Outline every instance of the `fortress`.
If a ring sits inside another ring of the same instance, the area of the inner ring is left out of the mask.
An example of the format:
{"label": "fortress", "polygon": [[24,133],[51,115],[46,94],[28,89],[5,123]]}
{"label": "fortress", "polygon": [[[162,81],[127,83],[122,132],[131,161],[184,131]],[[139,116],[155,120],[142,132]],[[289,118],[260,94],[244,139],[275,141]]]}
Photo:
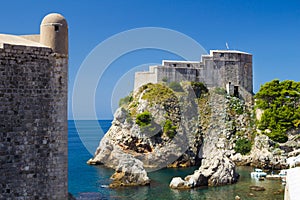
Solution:
{"label": "fortress", "polygon": [[252,54],[233,50],[211,50],[209,55],[203,55],[200,62],[186,61],[173,61],[163,60],[162,65],[154,66],[150,66],[148,72],[137,72],[135,75],[134,89],[135,89],[146,83],[171,82],[189,81],[202,82],[209,88],[218,87],[226,89],[229,94],[240,97],[248,101],[252,98],[253,89]]}
{"label": "fortress", "polygon": [[49,14],[41,22],[39,35],[23,35],[19,36],[4,34],[0,34],[0,148],[0,199],[56,199],[60,200],[68,198],[67,169],[67,148],[68,144],[67,121],[68,67],[68,25],[66,20],[61,14]]}

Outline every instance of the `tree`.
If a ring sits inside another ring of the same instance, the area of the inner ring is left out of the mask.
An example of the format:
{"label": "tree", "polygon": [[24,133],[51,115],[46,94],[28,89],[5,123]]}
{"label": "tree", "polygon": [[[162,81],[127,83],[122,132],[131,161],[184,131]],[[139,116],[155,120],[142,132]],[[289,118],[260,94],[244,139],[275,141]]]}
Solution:
{"label": "tree", "polygon": [[258,128],[262,130],[268,129],[272,132],[266,134],[273,140],[279,142],[285,142],[288,138],[286,132],[294,128],[299,128],[300,112],[300,82],[296,82],[291,80],[286,80],[281,82],[277,79],[263,85],[255,96],[256,102],[256,108],[262,109],[264,111],[260,121],[258,121]]}

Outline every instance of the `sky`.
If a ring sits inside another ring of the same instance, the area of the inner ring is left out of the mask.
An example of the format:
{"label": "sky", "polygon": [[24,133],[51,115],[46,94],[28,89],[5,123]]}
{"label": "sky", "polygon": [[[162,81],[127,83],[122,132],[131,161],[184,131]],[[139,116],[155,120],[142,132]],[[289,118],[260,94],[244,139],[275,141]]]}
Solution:
{"label": "sky", "polygon": [[[300,81],[300,0],[281,1],[277,0],[243,0],[213,0],[209,1],[195,0],[154,0],[150,1],[136,0],[78,0],[74,1],[60,0],[5,0],[1,0],[0,32],[19,35],[39,33],[39,25],[44,16],[53,12],[60,13],[67,19],[69,27],[69,119],[73,119],[73,90],[78,89],[73,85],[84,84],[86,88],[91,87],[95,89],[93,102],[83,94],[76,97],[94,105],[94,114],[85,111],[85,105],[80,105],[80,109],[76,109],[76,117],[83,119],[91,119],[95,116],[99,119],[112,119],[113,114],[120,96],[128,94],[132,86],[132,82],[128,83],[133,76],[134,70],[145,70],[149,64],[161,63],[162,59],[182,59],[182,57],[160,49],[146,48],[125,53],[114,59],[102,74],[96,85],[88,85],[90,77],[88,75],[80,82],[76,81],[90,55],[105,42],[127,31],[149,27],[163,28],[183,34],[197,42],[208,52],[213,49],[226,49],[226,41],[231,49],[239,50],[253,54],[254,93],[258,91],[261,85],[276,78],[283,80],[287,79]],[[107,46],[108,50],[98,56],[96,62],[100,62],[110,52]],[[126,41],[126,33],[125,40],[126,45],[133,44],[139,41],[131,40]],[[124,39],[118,44],[121,49]]]}

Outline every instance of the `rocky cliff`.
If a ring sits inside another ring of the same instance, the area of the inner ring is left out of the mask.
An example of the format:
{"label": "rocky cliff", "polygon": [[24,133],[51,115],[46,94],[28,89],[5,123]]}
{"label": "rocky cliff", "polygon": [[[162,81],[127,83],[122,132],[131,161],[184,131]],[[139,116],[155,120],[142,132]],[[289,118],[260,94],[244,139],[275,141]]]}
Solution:
{"label": "rocky cliff", "polygon": [[140,168],[139,172],[143,172],[145,167],[149,171],[166,167],[181,167],[192,166],[199,163],[198,154],[201,143],[201,137],[198,116],[198,107],[192,92],[184,91],[177,93],[165,86],[160,84],[147,84],[134,93],[130,100],[123,105],[116,111],[112,125],[101,141],[94,157],[87,162],[90,164],[102,164],[115,169],[122,164],[123,157],[132,160],[138,160],[142,162],[144,168]]}
{"label": "rocky cliff", "polygon": [[111,127],[102,139],[94,157],[87,162],[91,164],[103,164],[116,170],[111,187],[115,187],[123,185],[146,185],[150,183],[146,172],[166,167],[185,167],[199,165],[199,169],[184,179],[177,177],[172,180],[170,187],[175,188],[191,188],[204,185],[221,185],[235,183],[238,179],[238,175],[235,169],[235,164],[279,168],[286,166],[286,161],[284,155],[297,149],[299,145],[297,134],[285,144],[276,144],[266,136],[257,132],[255,125],[255,117],[253,111],[253,105],[251,100],[246,102],[240,98],[228,96],[224,90],[219,88],[213,88],[209,90],[201,90],[190,83],[182,83],[171,89],[164,84],[148,84],[141,87],[132,94],[122,100],[122,104],[115,114]]}

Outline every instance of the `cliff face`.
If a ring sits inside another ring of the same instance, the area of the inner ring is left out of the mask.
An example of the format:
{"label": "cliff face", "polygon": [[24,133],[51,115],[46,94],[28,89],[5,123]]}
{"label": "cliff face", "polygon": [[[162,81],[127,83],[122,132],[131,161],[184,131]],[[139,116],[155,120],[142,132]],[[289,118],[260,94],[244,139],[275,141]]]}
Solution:
{"label": "cliff face", "polygon": [[[212,90],[208,93],[204,91],[198,91],[193,88],[187,83],[182,83],[179,89],[178,88],[173,90],[161,84],[148,84],[141,87],[130,97],[125,102],[116,112],[111,127],[102,140],[93,158],[88,161],[89,164],[103,164],[109,167],[116,169],[122,164],[123,156],[128,160],[138,160],[142,162],[144,167],[149,171],[165,167],[185,167],[203,164],[201,170],[205,170],[206,178],[206,183],[212,185],[219,185],[237,182],[238,175],[235,171],[235,165],[227,158],[234,153],[233,145],[237,132],[244,137],[250,135],[250,129],[245,128],[249,118],[247,114],[237,117],[235,116],[238,109],[244,109],[236,99],[233,103],[231,98],[227,98],[223,90],[218,91]],[[217,174],[222,174],[222,170],[224,166],[228,166],[228,174],[224,173],[220,178]],[[216,154],[220,159],[215,163]],[[139,171],[144,175],[144,168]],[[206,168],[213,165],[215,169]]]}
{"label": "cliff face", "polygon": [[175,177],[170,186],[174,188],[190,188],[205,185],[221,185],[234,183],[238,180],[238,175],[235,170],[235,163],[241,165],[249,165],[267,168],[281,168],[286,166],[286,154],[293,151],[299,144],[299,137],[294,137],[285,144],[276,144],[266,136],[258,133],[255,126],[255,118],[251,101],[245,102],[241,99],[227,95],[225,91],[219,88],[213,88],[208,91],[202,90],[188,83],[182,83],[171,89],[163,84],[148,84],[141,87],[131,96],[124,98],[120,107],[116,112],[111,127],[102,139],[94,157],[87,162],[91,164],[103,164],[109,167],[116,169],[116,173],[112,176],[113,182],[111,187],[123,185],[147,185],[150,181],[146,171],[156,170],[165,167],[183,167],[199,165],[201,167],[183,180]]}
{"label": "cliff face", "polygon": [[176,167],[181,167],[192,166],[199,162],[197,155],[201,144],[200,131],[198,120],[197,104],[187,91],[179,95],[170,89],[162,85],[157,84],[155,85],[149,84],[142,87],[136,92],[128,103],[120,107],[116,112],[111,127],[102,140],[95,154],[95,157],[88,163],[101,163],[109,167],[115,168],[116,164],[114,149],[118,149],[124,153],[129,155],[143,162],[144,167],[150,170],[169,166]]}

